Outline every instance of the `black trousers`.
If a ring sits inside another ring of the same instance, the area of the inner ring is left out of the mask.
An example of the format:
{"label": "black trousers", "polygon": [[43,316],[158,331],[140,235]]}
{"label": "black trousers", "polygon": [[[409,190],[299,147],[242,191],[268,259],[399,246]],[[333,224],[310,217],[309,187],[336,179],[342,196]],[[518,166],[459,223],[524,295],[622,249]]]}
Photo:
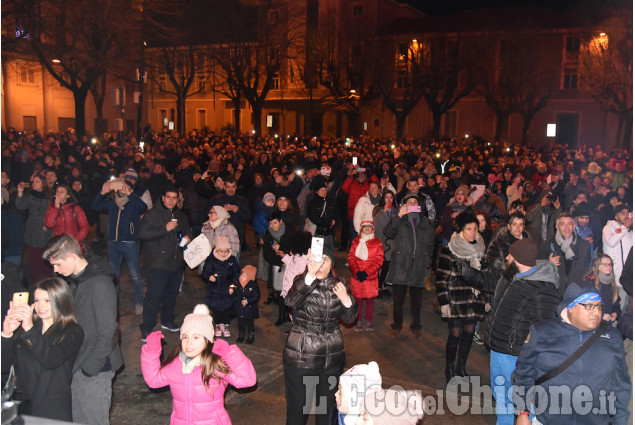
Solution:
{"label": "black trousers", "polygon": [[229,308],[225,310],[213,310],[212,313],[214,319],[214,323],[215,325],[222,324],[229,324],[233,313],[233,308]]}
{"label": "black trousers", "polygon": [[343,373],[343,365],[333,366],[327,369],[318,370],[314,369],[302,369],[284,365],[285,381],[285,393],[287,404],[287,425],[305,425],[309,417],[314,399],[315,397],[315,405],[316,425],[329,425],[337,423],[337,415],[332,414],[335,410],[335,394],[338,389],[339,376]]}
{"label": "black trousers", "polygon": [[393,320],[392,329],[402,329],[403,319],[403,305],[405,300],[406,292],[410,289],[411,311],[411,322],[410,329],[414,331],[422,329],[421,322],[421,311],[423,287],[418,287],[402,285],[393,285]]}
{"label": "black trousers", "polygon": [[143,318],[143,322],[140,326],[141,331],[144,336],[151,332],[157,322],[157,317],[160,308],[161,324],[168,325],[173,323],[174,319],[174,309],[177,295],[183,273],[183,269],[173,271],[154,269],[148,269],[146,272],[147,289],[144,302]]}
{"label": "black trousers", "polygon": [[255,329],[254,326],[254,319],[252,318],[242,318],[238,317],[237,319],[238,323],[239,333],[244,332],[246,326],[248,334],[253,334]]}

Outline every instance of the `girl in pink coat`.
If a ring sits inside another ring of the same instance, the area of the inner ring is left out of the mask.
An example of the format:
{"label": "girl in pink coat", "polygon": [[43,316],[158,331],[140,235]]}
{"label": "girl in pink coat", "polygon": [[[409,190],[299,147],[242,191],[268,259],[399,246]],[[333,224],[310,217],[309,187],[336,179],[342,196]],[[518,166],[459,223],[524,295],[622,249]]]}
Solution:
{"label": "girl in pink coat", "polygon": [[224,393],[228,384],[238,388],[253,387],[256,383],[256,373],[251,362],[239,348],[224,341],[214,339],[215,327],[206,304],[198,304],[192,314],[186,315],[180,330],[181,346],[176,348],[161,364],[160,357],[163,334],[159,331],[151,333],[141,351],[141,368],[145,382],[152,388],[158,388],[169,385],[173,398],[173,408],[170,421],[170,425],[232,425],[229,416],[224,406]]}

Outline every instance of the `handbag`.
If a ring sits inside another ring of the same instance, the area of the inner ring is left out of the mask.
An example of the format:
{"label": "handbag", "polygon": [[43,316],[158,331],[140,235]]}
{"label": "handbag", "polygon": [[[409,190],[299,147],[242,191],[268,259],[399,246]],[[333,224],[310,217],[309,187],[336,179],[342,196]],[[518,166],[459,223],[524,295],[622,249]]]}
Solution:
{"label": "handbag", "polygon": [[271,267],[272,279],[272,285],[274,290],[277,291],[281,291],[283,287],[283,281],[286,268],[284,267],[280,267],[276,265],[272,265]]}
{"label": "handbag", "polygon": [[581,346],[564,361],[560,365],[539,377],[534,384],[539,385],[555,377],[563,372],[589,349],[600,337],[604,333],[610,322],[603,321],[590,338]]}

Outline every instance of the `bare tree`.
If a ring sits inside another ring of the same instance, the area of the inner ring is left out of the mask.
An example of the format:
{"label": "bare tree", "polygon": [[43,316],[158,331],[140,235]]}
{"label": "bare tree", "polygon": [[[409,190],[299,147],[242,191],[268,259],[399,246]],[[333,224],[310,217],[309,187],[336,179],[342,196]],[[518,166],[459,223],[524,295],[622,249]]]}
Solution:
{"label": "bare tree", "polygon": [[12,16],[15,21],[12,25],[24,32],[23,41],[55,80],[74,94],[76,130],[79,135],[85,134],[85,103],[89,90],[106,73],[110,63],[120,56],[127,46],[128,36],[120,29],[126,26],[133,11],[126,0],[9,0],[11,10],[15,12]]}
{"label": "bare tree", "polygon": [[601,27],[606,29],[606,33],[599,33],[593,34],[585,40],[581,47],[580,56],[580,78],[591,95],[600,105],[602,109],[616,115],[618,119],[618,128],[616,134],[616,146],[627,147],[631,144],[633,115],[633,77],[632,58],[633,46],[632,21],[628,22],[630,15],[624,14],[620,17],[604,21]]}

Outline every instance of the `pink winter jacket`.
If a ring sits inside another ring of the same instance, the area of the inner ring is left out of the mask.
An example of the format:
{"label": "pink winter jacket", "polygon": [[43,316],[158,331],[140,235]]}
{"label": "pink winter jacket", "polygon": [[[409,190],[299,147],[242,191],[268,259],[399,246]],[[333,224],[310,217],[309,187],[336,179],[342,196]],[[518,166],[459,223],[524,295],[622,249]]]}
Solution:
{"label": "pink winter jacket", "polygon": [[170,425],[231,425],[230,417],[224,406],[224,393],[228,384],[238,388],[250,387],[256,385],[256,372],[251,362],[236,345],[229,345],[226,341],[217,339],[214,343],[213,352],[221,356],[232,372],[223,376],[220,382],[211,378],[209,391],[205,389],[201,376],[201,367],[197,366],[190,374],[182,374],[182,362],[178,357],[164,368],[160,370],[160,352],[152,352],[145,344],[141,350],[141,368],[145,382],[152,388],[158,388],[169,385],[173,398],[173,408],[170,420]]}

